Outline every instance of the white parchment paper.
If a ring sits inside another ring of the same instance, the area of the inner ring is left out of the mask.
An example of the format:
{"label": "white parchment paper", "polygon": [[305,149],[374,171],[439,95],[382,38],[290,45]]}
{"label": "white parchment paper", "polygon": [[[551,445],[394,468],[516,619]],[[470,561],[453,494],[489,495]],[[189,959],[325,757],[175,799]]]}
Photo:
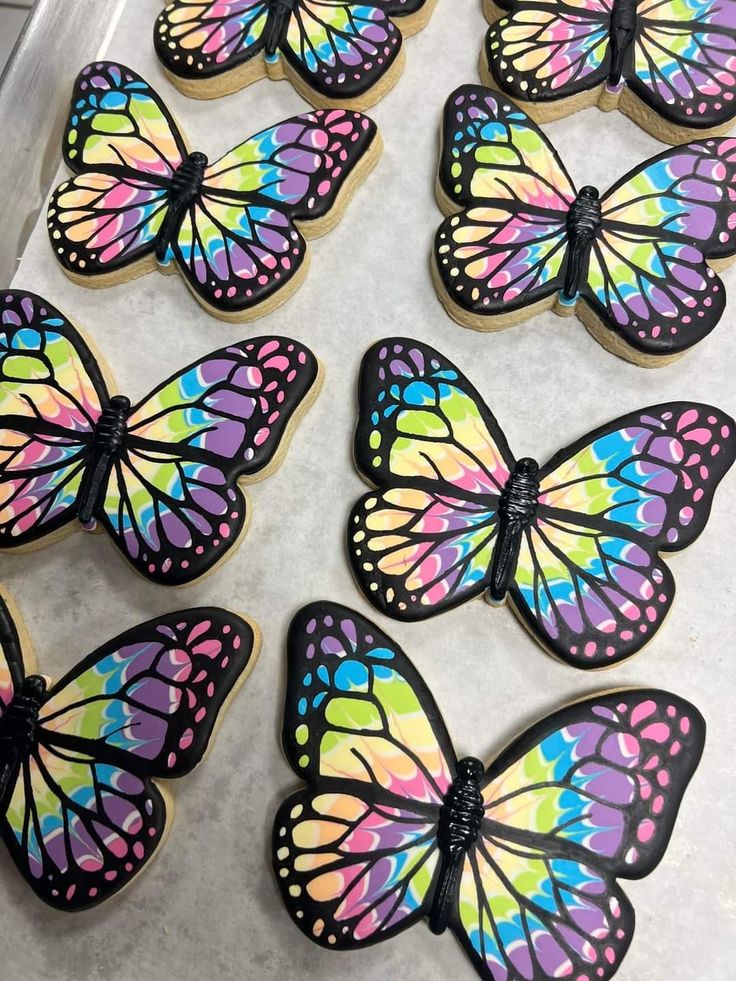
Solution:
{"label": "white parchment paper", "polygon": [[[216,347],[262,333],[291,334],[314,349],[327,371],[323,393],[299,429],[279,473],[249,490],[253,523],[239,551],[203,583],[171,592],[136,577],[103,536],[77,535],[28,556],[0,556],[0,580],[19,604],[43,671],[57,677],[100,642],[157,613],[200,604],[223,605],[252,615],[265,633],[260,662],[230,709],[209,759],[195,774],[170,786],[178,800],[172,831],[159,856],[129,889],[96,911],[69,917],[37,902],[4,853],[0,858],[1,978],[77,979],[215,979],[355,981],[468,978],[476,975],[450,934],[435,939],[423,925],[366,951],[340,954],[313,947],[294,927],[282,905],[270,869],[269,838],[274,808],[296,784],[279,748],[285,634],[290,617],[308,600],[338,600],[376,619],[415,661],[434,692],[460,752],[489,757],[532,720],[585,693],[632,684],[665,686],[698,704],[710,725],[705,757],[686,797],[665,861],[648,879],[625,885],[639,916],[634,942],[619,976],[626,981],[724,981],[733,977],[736,854],[734,609],[734,474],[721,486],[707,530],[689,551],[670,560],[680,590],[668,623],[639,658],[602,675],[579,673],[547,657],[507,610],[493,610],[480,599],[423,624],[399,624],[373,612],[351,579],[343,545],[347,512],[364,487],[351,462],[359,358],[371,342],[395,332],[417,337],[439,348],[465,370],[489,401],[517,454],[544,459],[592,427],[631,409],[672,398],[699,399],[734,412],[736,276],[725,274],[733,303],[712,336],[675,366],[648,372],[606,354],[577,321],[547,314],[497,335],[465,331],[446,316],[430,283],[428,252],[440,215],[433,196],[440,114],[446,97],[459,83],[475,81],[484,22],[476,0],[442,0],[428,29],[406,43],[407,68],[396,89],[372,111],[385,139],[385,155],[333,233],[313,244],[313,264],[305,284],[283,308],[255,325],[229,327],[199,309],[179,278],[155,274],[107,291],[86,290],[70,283],[52,258],[43,219],[34,232],[13,285],[39,292],[87,332],[112,368],[119,389],[136,401],[172,372]],[[127,63],[156,86],[183,125],[193,146],[214,158],[259,129],[306,108],[287,83],[262,82],[217,102],[194,102],[178,94],[159,71],[150,40],[159,0],[131,0],[110,42],[108,57]],[[619,175],[663,148],[624,117],[592,109],[547,128],[577,183],[608,187]]]}

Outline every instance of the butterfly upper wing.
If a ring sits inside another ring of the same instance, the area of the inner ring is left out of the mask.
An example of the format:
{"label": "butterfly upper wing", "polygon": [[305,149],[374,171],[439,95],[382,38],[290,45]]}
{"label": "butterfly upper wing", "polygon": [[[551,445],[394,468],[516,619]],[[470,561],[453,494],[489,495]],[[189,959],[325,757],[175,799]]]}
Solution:
{"label": "butterfly upper wing", "polygon": [[334,205],[339,193],[366,155],[376,136],[376,125],[362,114],[340,110],[316,110],[287,120],[254,136],[206,168],[202,192],[187,212],[170,251],[194,292],[212,306],[234,314],[263,302],[299,274],[307,251],[304,238],[293,222],[309,222],[325,217]]}
{"label": "butterfly upper wing", "polygon": [[71,273],[90,275],[114,272],[152,254],[167,207],[167,194],[171,177],[186,156],[186,148],[170,114],[156,92],[132,70],[111,62],[100,62],[86,66],[76,80],[63,140],[63,159],[76,176],[62,183],[53,193],[48,210],[48,227],[52,245],[61,264]]}
{"label": "butterfly upper wing", "polygon": [[536,977],[612,978],[629,946],[634,928],[634,911],[614,878],[637,878],[650,873],[664,855],[683,795],[701,757],[705,734],[705,720],[691,704],[664,691],[633,690],[602,694],[570,706],[540,722],[513,743],[487,771],[483,790],[485,817],[478,846],[466,856],[453,926],[482,977],[500,981]]}
{"label": "butterfly upper wing", "polygon": [[715,490],[736,458],[735,421],[718,409],[700,404],[679,402],[650,407],[612,421],[556,455],[540,473],[540,493],[537,520],[525,534],[511,595],[514,605],[532,632],[558,656],[581,668],[608,665],[636,653],[660,627],[674,596],[674,580],[657,552],[680,550],[693,542],[706,525]]}
{"label": "butterfly upper wing", "polygon": [[157,17],[154,32],[154,42],[157,55],[168,70],[180,77],[194,79],[206,79],[245,63],[263,50],[265,42],[264,34],[269,14],[269,0],[237,0],[224,4],[219,0],[172,0]]}
{"label": "butterfly upper wing", "polygon": [[116,460],[97,516],[127,559],[146,576],[168,584],[190,582],[211,568],[236,541],[245,521],[245,500],[237,485],[238,478],[254,477],[270,465],[304,408],[304,402],[318,379],[318,362],[309,349],[285,337],[264,336],[225,348],[204,358],[164,383],[129,415],[124,449]]}
{"label": "butterfly upper wing", "polygon": [[371,347],[362,361],[359,392],[359,417],[354,450],[358,469],[380,489],[364,496],[353,509],[349,527],[350,559],[359,582],[372,602],[392,615],[406,620],[429,616],[478,594],[488,585],[498,502],[514,460],[498,424],[471,383],[447,359],[427,345],[406,338],[390,338]]}
{"label": "butterfly upper wing", "polygon": [[296,617],[289,634],[287,687],[283,733],[284,750],[293,769],[309,786],[284,800],[274,822],[273,861],[285,904],[296,924],[311,939],[327,947],[348,948],[385,939],[425,915],[437,862],[436,827],[440,804],[451,782],[455,764],[453,748],[432,697],[406,656],[373,625],[352,611],[328,602],[305,607]]}
{"label": "butterfly upper wing", "polygon": [[64,526],[77,516],[77,497],[90,449],[94,426],[107,399],[107,388],[93,355],[73,326],[57,311],[34,293],[7,290],[0,302],[0,547],[11,548],[29,544]]}
{"label": "butterfly upper wing", "polygon": [[627,85],[651,109],[674,124],[691,128],[706,128],[724,125],[733,118],[735,110],[733,103],[736,67],[736,3],[732,0],[642,0],[637,7],[638,27],[631,70],[626,75]]}
{"label": "butterfly upper wing", "polygon": [[540,129],[519,108],[482,86],[466,85],[453,92],[446,104],[443,127],[443,147],[440,160],[439,185],[447,200],[467,209],[446,219],[436,233],[434,251],[435,268],[441,284],[450,300],[470,312],[490,314],[506,312],[553,296],[563,284],[567,214],[576,192],[557,154]]}
{"label": "butterfly upper wing", "polygon": [[622,336],[631,347],[645,354],[666,355],[678,354],[699,341],[717,325],[726,303],[723,284],[705,259],[726,256],[734,253],[732,188],[734,180],[733,140],[695,141],[666,151],[620,181],[602,199],[602,226],[592,246],[587,281],[580,293],[605,327]]}
{"label": "butterfly upper wing", "polygon": [[95,905],[125,886],[140,871],[161,842],[166,826],[166,803],[150,777],[177,777],[188,772],[203,758],[220,711],[257,651],[253,627],[225,610],[201,609],[174,613],[133,628],[91,654],[53,688],[39,715],[39,742],[21,768],[0,832],[23,876],[45,902],[68,911]]}
{"label": "butterfly upper wing", "polygon": [[168,614],[132,628],[88,656],[55,686],[39,717],[41,744],[61,750],[88,754],[96,760],[114,763],[144,777],[179,777],[191,771],[204,756],[221,708],[258,650],[253,627],[238,616],[217,608],[200,608]]}
{"label": "butterfly upper wing", "polygon": [[353,0],[300,0],[294,5],[281,51],[288,64],[309,86],[322,96],[335,100],[355,98],[365,93],[384,77],[401,51],[402,35],[389,16],[392,11],[380,0],[357,2]]}
{"label": "butterfly upper wing", "polygon": [[595,88],[605,81],[610,68],[609,33],[613,0],[564,0],[560,3],[515,0],[509,5],[509,10],[490,27],[485,41],[485,53],[488,67],[498,85],[516,99],[543,103],[572,96]]}

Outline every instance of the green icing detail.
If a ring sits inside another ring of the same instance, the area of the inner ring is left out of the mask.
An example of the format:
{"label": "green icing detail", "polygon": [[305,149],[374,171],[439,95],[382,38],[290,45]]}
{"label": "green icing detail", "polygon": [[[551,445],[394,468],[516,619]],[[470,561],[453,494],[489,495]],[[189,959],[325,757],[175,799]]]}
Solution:
{"label": "green icing detail", "polygon": [[381,731],[383,727],[383,721],[376,705],[367,699],[355,698],[337,697],[331,699],[327,706],[325,713],[325,718],[328,724],[343,729],[365,731]]}

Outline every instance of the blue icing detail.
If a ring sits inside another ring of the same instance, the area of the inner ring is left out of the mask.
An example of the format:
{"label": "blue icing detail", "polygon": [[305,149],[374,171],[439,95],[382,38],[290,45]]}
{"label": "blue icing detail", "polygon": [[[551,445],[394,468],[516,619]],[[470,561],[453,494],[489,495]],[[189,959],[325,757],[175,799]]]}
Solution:
{"label": "blue icing detail", "polygon": [[[479,137],[485,142],[490,144],[495,143],[506,143],[508,131],[506,124],[495,120],[490,120],[478,128]],[[523,116],[517,116],[516,118],[523,119]],[[515,118],[511,116],[508,118]]]}
{"label": "blue icing detail", "polygon": [[415,381],[408,384],[404,390],[403,399],[407,404],[415,406],[424,406],[430,404],[434,404],[436,400],[436,393],[434,388],[426,382],[420,381]]}
{"label": "blue icing detail", "polygon": [[313,708],[317,709],[322,703],[325,699],[327,695],[327,691],[321,691],[313,700]]}
{"label": "blue icing detail", "polygon": [[312,682],[312,676],[311,672],[307,672],[304,676],[302,684],[303,683],[304,687],[309,687]]}
{"label": "blue icing detail", "polygon": [[361,691],[366,693],[369,689],[369,672],[366,666],[362,662],[355,660],[344,660],[334,672],[334,684],[337,689],[341,691],[350,692]]}
{"label": "blue icing detail", "polygon": [[577,302],[579,297],[579,293],[576,293],[573,297],[569,297],[565,296],[561,290],[558,295],[558,303],[562,306],[566,308],[571,308],[575,306]]}
{"label": "blue icing detail", "polygon": [[321,663],[317,670],[317,675],[320,680],[326,685],[330,685],[330,678],[329,673],[325,665]]}
{"label": "blue icing detail", "polygon": [[298,715],[303,716],[307,714],[308,708],[308,702],[306,698],[303,697],[298,700],[297,706]]}
{"label": "blue icing detail", "polygon": [[367,652],[366,657],[374,659],[389,661],[395,659],[395,652],[387,648],[380,648],[376,647]]}
{"label": "blue icing detail", "polygon": [[[35,329],[24,327],[19,330],[14,334],[12,345],[14,349],[27,350],[39,350],[41,346],[41,334]],[[59,335],[50,335],[47,339],[49,343],[53,343],[59,339]]]}
{"label": "blue icing detail", "polygon": [[111,110],[123,109],[126,107],[128,100],[127,96],[120,92],[112,91],[105,94],[100,101],[100,108]]}

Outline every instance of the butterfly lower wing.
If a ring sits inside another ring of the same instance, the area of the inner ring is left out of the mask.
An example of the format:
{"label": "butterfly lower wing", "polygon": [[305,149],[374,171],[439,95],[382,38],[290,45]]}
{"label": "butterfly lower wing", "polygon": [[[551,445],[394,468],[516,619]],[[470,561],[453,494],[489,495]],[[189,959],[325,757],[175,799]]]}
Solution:
{"label": "butterfly lower wing", "polygon": [[208,306],[231,315],[236,315],[270,299],[301,271],[306,254],[304,238],[284,211],[267,202],[251,204],[212,194],[204,195],[187,211],[171,251],[173,257],[195,295]]}
{"label": "butterfly lower wing", "polygon": [[112,62],[96,62],[85,67],[76,79],[63,142],[64,159],[73,172],[111,172],[128,177],[149,178],[153,183],[165,184],[186,156],[185,145],[171,116],[160,97],[142,78],[129,68]]}
{"label": "butterfly lower wing", "polygon": [[674,598],[675,586],[671,573],[649,541],[634,532],[602,530],[568,520],[539,517],[523,538],[510,597],[516,611],[531,633],[558,658],[576,667],[585,669],[607,667],[638,652],[661,626]]}
{"label": "butterfly lower wing", "polygon": [[[513,981],[535,977],[611,978],[629,947],[634,928],[634,911],[614,879],[570,858],[550,858],[542,849],[509,843],[489,836],[481,838],[476,848],[465,858],[460,880],[457,907],[452,923],[453,929],[481,977],[490,981]],[[603,973],[581,973],[600,969]]]}
{"label": "butterfly lower wing", "polygon": [[402,35],[380,3],[331,0],[299,0],[292,12],[281,51],[291,69],[297,73],[309,87],[321,96],[335,100],[355,98],[366,93],[386,75],[401,51]]}
{"label": "butterfly lower wing", "polygon": [[635,927],[633,910],[614,880],[617,875],[633,879],[650,873],[665,854],[683,794],[702,754],[706,726],[699,712],[686,701],[661,690],[633,690],[603,694],[572,705],[540,722],[513,743],[488,770],[483,789],[485,817],[479,845],[465,860],[454,927],[482,977],[498,980],[541,976],[610,978],[617,972]]}
{"label": "butterfly lower wing", "polygon": [[459,307],[470,314],[484,316],[505,315],[557,295],[564,283],[563,263],[568,245],[564,217],[514,211],[500,206],[480,204],[445,220],[436,233],[434,249],[435,270],[444,292],[443,302]]}
{"label": "butterfly lower wing", "polygon": [[237,485],[239,478],[255,477],[268,467],[283,446],[317,384],[319,365],[311,350],[288,338],[263,336],[214,352],[167,381],[132,411],[128,420],[125,450],[116,461],[98,517],[126,558],[145,575],[167,584],[191,581],[208,571],[234,544],[245,522],[245,500]]}
{"label": "butterfly lower wing", "polygon": [[639,28],[635,44],[632,70],[627,79],[628,86],[649,108],[673,124],[690,128],[705,128],[725,125],[733,118],[736,63],[736,5],[733,0],[713,0],[703,3],[692,0],[646,0],[637,7]]}
{"label": "butterfly lower wing", "polygon": [[354,573],[365,594],[382,612],[397,618],[411,620],[429,617],[478,595],[488,588],[497,524],[497,506],[469,496],[457,498],[428,485],[398,485],[367,494],[353,507],[348,526],[348,550]]}
{"label": "butterfly lower wing", "polygon": [[195,80],[211,78],[247,62],[263,50],[265,30],[269,14],[268,0],[236,0],[224,6],[217,0],[172,0],[157,17],[154,32],[154,43],[157,55],[167,69],[179,77]]}
{"label": "butterfly lower wing", "polygon": [[435,821],[412,809],[410,802],[400,807],[342,791],[336,787],[299,791],[285,800],[275,817],[272,847],[274,866],[285,905],[297,926],[314,942],[337,949],[347,949],[381,941],[408,927],[428,913],[428,897],[438,863]]}
{"label": "butterfly lower wing", "polygon": [[47,222],[53,249],[63,267],[73,273],[85,275],[112,273],[154,254],[157,235],[161,228],[168,206],[168,189],[135,176],[85,172],[59,185],[53,193],[47,212]]}
{"label": "butterfly lower wing", "polygon": [[95,425],[107,396],[106,385],[92,353],[71,324],[42,298],[24,291],[6,291],[0,307],[0,516],[0,547],[13,548],[32,543],[75,519],[77,511],[77,497],[88,456]]}
{"label": "butterfly lower wing", "polygon": [[42,746],[36,749],[22,766],[4,817],[0,821],[0,833],[20,873],[38,896],[49,905],[65,911],[81,910],[98,904],[128,884],[152,856],[162,840],[166,824],[166,810],[164,800],[154,784],[116,766],[99,762],[89,756]]}
{"label": "butterfly lower wing", "polygon": [[602,226],[592,247],[587,282],[580,293],[605,329],[611,330],[637,351],[651,355],[676,355],[698,342],[717,325],[726,303],[723,284],[705,260],[731,255],[736,247],[733,235],[730,189],[735,177],[730,140],[696,141],[664,152],[618,183],[602,199]]}
{"label": "butterfly lower wing", "polygon": [[219,714],[249,664],[257,654],[257,642],[253,627],[236,615],[218,608],[199,608],[166,615],[137,626],[108,642],[83,660],[55,686],[39,714],[40,740],[60,755],[75,754],[130,771],[142,779],[149,777],[176,778],[191,771],[201,760],[209,745]]}
{"label": "butterfly lower wing", "polygon": [[410,925],[428,912],[428,899],[438,861],[436,830],[440,804],[451,782],[456,757],[432,696],[407,658],[375,626],[352,611],[331,603],[316,603],[301,610],[290,627],[283,745],[292,770],[308,782],[308,788],[291,796],[282,805],[274,823],[273,862],[287,909],[301,930],[318,943],[342,949],[379,941]]}
{"label": "butterfly lower wing", "polygon": [[510,11],[499,18],[489,29],[485,43],[486,63],[497,84],[513,98],[544,104],[591,90],[606,81],[610,66],[609,37],[612,4],[603,0],[591,0],[582,4],[574,3],[523,2],[512,3]]}

